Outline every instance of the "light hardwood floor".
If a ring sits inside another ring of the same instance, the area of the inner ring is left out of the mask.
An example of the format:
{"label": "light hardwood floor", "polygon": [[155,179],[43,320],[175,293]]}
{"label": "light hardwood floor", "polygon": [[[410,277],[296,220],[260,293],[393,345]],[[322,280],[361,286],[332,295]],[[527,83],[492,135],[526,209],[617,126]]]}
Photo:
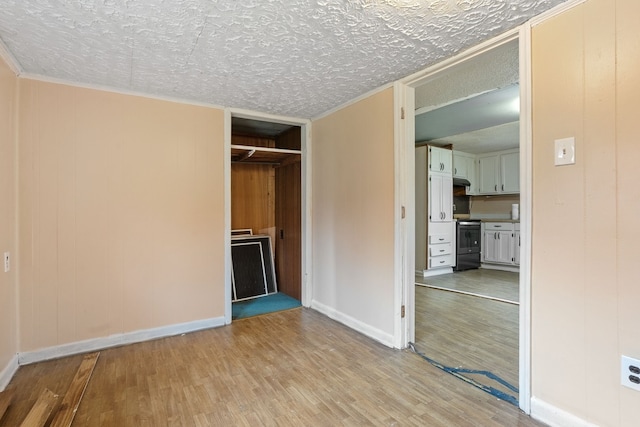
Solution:
{"label": "light hardwood floor", "polygon": [[[415,353],[390,349],[310,309],[301,308],[237,321],[229,326],[102,351],[74,421],[74,426],[341,426],[369,425],[382,426],[541,426],[511,405],[477,389],[427,363]],[[79,355],[21,367],[10,384],[16,391],[14,402],[0,424],[13,426],[22,419],[42,388],[46,387],[63,395],[83,357]]]}
{"label": "light hardwood floor", "polygon": [[515,303],[519,302],[519,274],[515,272],[487,269],[475,269],[425,278],[420,276],[416,277],[416,282],[449,289],[455,291],[459,291],[488,296],[495,298],[507,300]]}
{"label": "light hardwood floor", "polygon": [[[517,388],[519,367],[519,306],[513,304],[416,285],[416,337],[415,342],[417,350],[447,367],[460,368],[491,372]],[[518,300],[518,274],[494,270],[470,270],[446,275],[418,279],[420,282],[504,298]],[[518,394],[496,381],[484,375],[472,374],[463,374],[473,380],[518,398]]]}

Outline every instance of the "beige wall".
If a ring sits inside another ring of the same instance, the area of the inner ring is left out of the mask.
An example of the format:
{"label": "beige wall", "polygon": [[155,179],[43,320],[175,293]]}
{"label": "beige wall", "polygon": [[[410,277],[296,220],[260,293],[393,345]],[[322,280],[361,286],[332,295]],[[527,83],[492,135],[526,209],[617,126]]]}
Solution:
{"label": "beige wall", "polygon": [[471,201],[470,212],[472,216],[495,218],[500,217],[511,218],[512,204],[519,204],[519,195],[501,195],[499,196],[472,196]]}
{"label": "beige wall", "polygon": [[19,133],[20,351],[24,352],[77,341],[224,315],[224,235],[223,114],[220,110],[22,79],[20,83]]}
{"label": "beige wall", "polygon": [[[532,384],[534,397],[596,425],[619,426],[637,425],[638,393],[620,385],[620,354],[640,358],[640,309],[640,277],[636,253],[640,232],[637,221],[640,205],[637,177],[640,158],[638,103],[640,96],[640,45],[637,32],[640,3],[635,0],[591,0],[533,28],[533,145]],[[576,137],[576,165],[554,167],[554,138]]]}
{"label": "beige wall", "polygon": [[394,256],[394,175],[393,89],[387,89],[314,122],[313,127],[312,167],[313,191],[312,207],[313,215],[312,230],[313,300],[343,315],[359,321],[384,334],[393,334]]}
{"label": "beige wall", "polygon": [[[17,353],[16,297],[16,230],[15,157],[16,133],[15,133],[17,78],[0,57],[0,260],[5,252],[10,252],[13,264],[11,269],[8,273],[4,273],[4,268],[0,265],[0,374]],[[4,385],[0,384],[0,388]]]}

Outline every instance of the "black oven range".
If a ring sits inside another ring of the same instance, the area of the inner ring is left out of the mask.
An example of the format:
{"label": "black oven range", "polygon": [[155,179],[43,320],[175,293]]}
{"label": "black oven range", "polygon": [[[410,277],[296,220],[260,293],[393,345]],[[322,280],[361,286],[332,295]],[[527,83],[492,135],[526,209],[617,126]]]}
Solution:
{"label": "black oven range", "polygon": [[456,224],[456,265],[454,270],[459,271],[479,268],[481,263],[480,261],[481,241],[481,224],[480,220],[468,220],[458,220]]}

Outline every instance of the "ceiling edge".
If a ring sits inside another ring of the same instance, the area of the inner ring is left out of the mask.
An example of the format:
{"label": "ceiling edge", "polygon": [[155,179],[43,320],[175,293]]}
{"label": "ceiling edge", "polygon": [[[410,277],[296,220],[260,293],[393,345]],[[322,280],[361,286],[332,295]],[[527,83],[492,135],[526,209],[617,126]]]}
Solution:
{"label": "ceiling edge", "polygon": [[540,14],[533,17],[528,21],[532,28],[533,27],[542,23],[547,20],[561,14],[566,11],[586,2],[588,0],[568,0]]}
{"label": "ceiling edge", "polygon": [[394,86],[395,85],[395,81],[385,84],[367,92],[342,104],[311,118],[312,121],[319,120],[347,107],[358,102]]}
{"label": "ceiling edge", "polygon": [[24,72],[20,64],[15,57],[9,50],[2,39],[0,39],[0,57],[6,62],[9,67],[14,73],[17,76],[21,76]]}
{"label": "ceiling edge", "polygon": [[116,88],[108,86],[76,82],[63,79],[29,73],[22,73],[18,76],[21,78],[48,83],[59,84],[74,87],[113,93],[157,100],[197,106],[223,110],[228,107],[203,102],[167,96],[159,95],[136,91]]}

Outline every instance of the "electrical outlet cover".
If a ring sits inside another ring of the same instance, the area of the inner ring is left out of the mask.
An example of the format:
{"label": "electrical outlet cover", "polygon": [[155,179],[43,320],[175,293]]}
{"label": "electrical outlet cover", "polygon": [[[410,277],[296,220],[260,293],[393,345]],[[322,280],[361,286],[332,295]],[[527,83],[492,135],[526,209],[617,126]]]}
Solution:
{"label": "electrical outlet cover", "polygon": [[[635,390],[640,391],[640,374],[637,369],[640,369],[640,360],[631,358],[623,355],[621,358],[621,384],[627,387],[631,388]],[[637,380],[632,381],[631,378],[637,378]]]}

